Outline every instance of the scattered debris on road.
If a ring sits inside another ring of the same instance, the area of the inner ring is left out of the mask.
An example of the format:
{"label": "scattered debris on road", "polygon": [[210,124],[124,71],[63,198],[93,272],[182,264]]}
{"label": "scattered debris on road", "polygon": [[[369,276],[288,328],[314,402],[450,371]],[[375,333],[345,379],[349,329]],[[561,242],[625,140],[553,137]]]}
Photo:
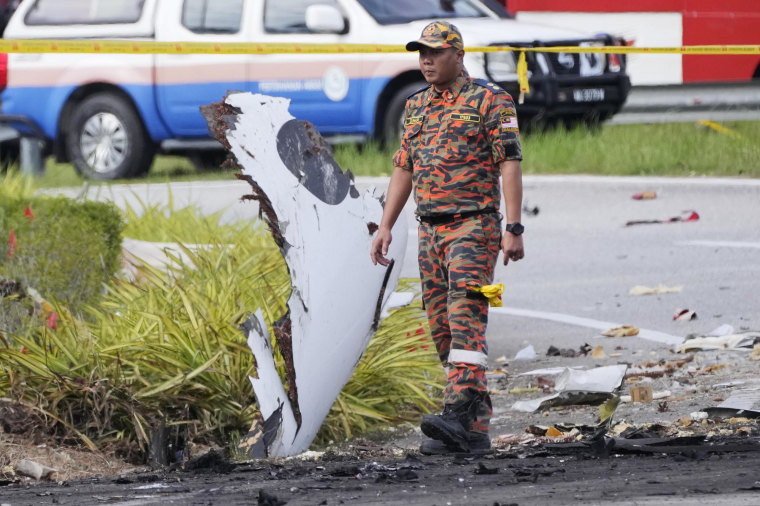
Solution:
{"label": "scattered debris on road", "polygon": [[656,287],[649,287],[641,285],[635,286],[629,290],[629,295],[655,295],[671,293],[680,293],[683,287],[679,286],[675,287],[670,287],[660,284]]}
{"label": "scattered debris on road", "polygon": [[686,222],[691,222],[698,221],[700,218],[699,214],[695,211],[684,211],[681,215],[672,217],[666,219],[660,220],[633,220],[626,222],[625,226],[627,227],[635,225],[648,224],[661,224],[665,223]]}

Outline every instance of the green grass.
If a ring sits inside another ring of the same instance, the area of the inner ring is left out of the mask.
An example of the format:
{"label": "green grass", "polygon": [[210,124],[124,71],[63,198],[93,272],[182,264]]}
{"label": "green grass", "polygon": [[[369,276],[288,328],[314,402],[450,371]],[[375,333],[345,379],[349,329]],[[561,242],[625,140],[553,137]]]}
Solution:
{"label": "green grass", "polygon": [[596,132],[583,129],[568,131],[561,130],[525,136],[523,140],[524,160],[523,167],[525,172],[531,174],[591,174],[608,175],[760,177],[760,122],[728,122],[719,125],[730,130],[719,130],[695,123],[680,123],[649,125],[623,125],[604,127]]}
{"label": "green grass", "polygon": [[[695,123],[683,123],[604,126],[593,130],[581,128],[570,131],[559,129],[522,136],[525,161],[522,168],[526,174],[564,174],[694,176],[760,177],[760,121],[720,123],[730,133]],[[390,174],[392,168],[391,159],[395,148],[383,149],[371,143],[363,146],[351,145],[337,145],[335,151],[335,158],[343,169],[349,169],[357,176],[381,176]],[[229,171],[197,171],[187,159],[173,156],[158,156],[147,176],[139,180],[123,180],[115,182],[154,182],[231,179],[234,175]],[[83,181],[69,164],[57,164],[51,159],[47,162],[46,175],[38,180],[39,187],[79,186]]]}

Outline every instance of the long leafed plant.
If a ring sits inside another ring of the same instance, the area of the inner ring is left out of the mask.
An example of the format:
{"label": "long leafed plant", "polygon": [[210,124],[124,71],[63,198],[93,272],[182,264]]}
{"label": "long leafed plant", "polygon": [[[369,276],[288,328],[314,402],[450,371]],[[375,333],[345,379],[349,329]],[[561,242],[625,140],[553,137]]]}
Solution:
{"label": "long leafed plant", "polygon": [[[38,409],[93,447],[96,440],[136,441],[145,450],[152,430],[161,420],[184,426],[188,433],[222,442],[230,432],[246,430],[256,413],[255,399],[248,377],[254,373],[253,358],[239,325],[259,306],[270,324],[283,314],[290,287],[285,263],[266,230],[250,223],[220,224],[222,213],[205,218],[194,208],[177,209],[143,204],[141,210],[127,209],[125,236],[153,241],[208,244],[201,248],[181,246],[185,260],[176,255],[167,270],[140,264],[136,279],[118,278],[109,283],[102,301],[86,307],[83,318],[75,318],[61,305],[54,306],[59,318],[55,329],[43,324],[26,336],[16,336],[12,345],[0,346],[0,393]],[[441,390],[442,372],[428,337],[419,303],[399,310],[384,320],[358,367],[331,410],[318,439],[322,442],[356,435],[401,421],[412,420],[433,409]]]}

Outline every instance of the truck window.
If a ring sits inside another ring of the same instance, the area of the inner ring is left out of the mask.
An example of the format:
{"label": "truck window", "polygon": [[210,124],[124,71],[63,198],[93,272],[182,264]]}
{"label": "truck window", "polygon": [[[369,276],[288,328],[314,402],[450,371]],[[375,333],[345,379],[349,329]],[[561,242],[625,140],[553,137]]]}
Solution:
{"label": "truck window", "polygon": [[327,5],[332,5],[339,9],[338,3],[334,0],[267,0],[265,5],[264,18],[264,27],[267,32],[278,33],[308,33],[305,16],[307,7],[314,4]]}
{"label": "truck window", "polygon": [[487,17],[482,7],[468,0],[416,0],[412,2],[405,0],[357,0],[379,24],[386,24],[407,23],[412,21],[424,19],[474,17]]}
{"label": "truck window", "polygon": [[243,0],[227,0],[223,3],[215,0],[185,0],[183,7],[182,24],[191,31],[198,33],[235,33],[239,32],[243,15]]}
{"label": "truck window", "polygon": [[133,23],[138,21],[142,12],[144,0],[36,0],[26,15],[25,20],[26,25],[58,25],[81,24],[100,24]]}

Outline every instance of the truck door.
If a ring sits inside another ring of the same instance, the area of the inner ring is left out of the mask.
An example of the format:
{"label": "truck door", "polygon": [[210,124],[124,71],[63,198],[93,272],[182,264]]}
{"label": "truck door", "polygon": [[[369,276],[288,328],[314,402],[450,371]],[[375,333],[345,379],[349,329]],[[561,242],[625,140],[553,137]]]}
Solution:
{"label": "truck door", "polygon": [[[156,99],[160,113],[172,135],[179,138],[208,137],[207,123],[199,110],[200,106],[220,101],[229,90],[250,90],[246,55],[195,54],[191,55],[163,55],[157,55],[155,69]],[[159,3],[156,19],[156,40],[163,41],[222,42],[249,42],[250,10],[253,2],[242,0],[165,0]]]}
{"label": "truck door", "polygon": [[[290,111],[296,118],[313,122],[323,134],[358,133],[360,117],[362,56],[358,54],[270,54],[251,57],[249,72],[252,82],[252,90],[265,94],[291,98]],[[256,38],[265,42],[282,43],[309,43],[332,44],[344,42],[349,26],[338,0],[261,0],[263,4],[259,27],[254,29]],[[307,9],[312,6],[325,10],[339,19],[343,28],[326,29],[323,33],[316,33],[307,24]]]}

